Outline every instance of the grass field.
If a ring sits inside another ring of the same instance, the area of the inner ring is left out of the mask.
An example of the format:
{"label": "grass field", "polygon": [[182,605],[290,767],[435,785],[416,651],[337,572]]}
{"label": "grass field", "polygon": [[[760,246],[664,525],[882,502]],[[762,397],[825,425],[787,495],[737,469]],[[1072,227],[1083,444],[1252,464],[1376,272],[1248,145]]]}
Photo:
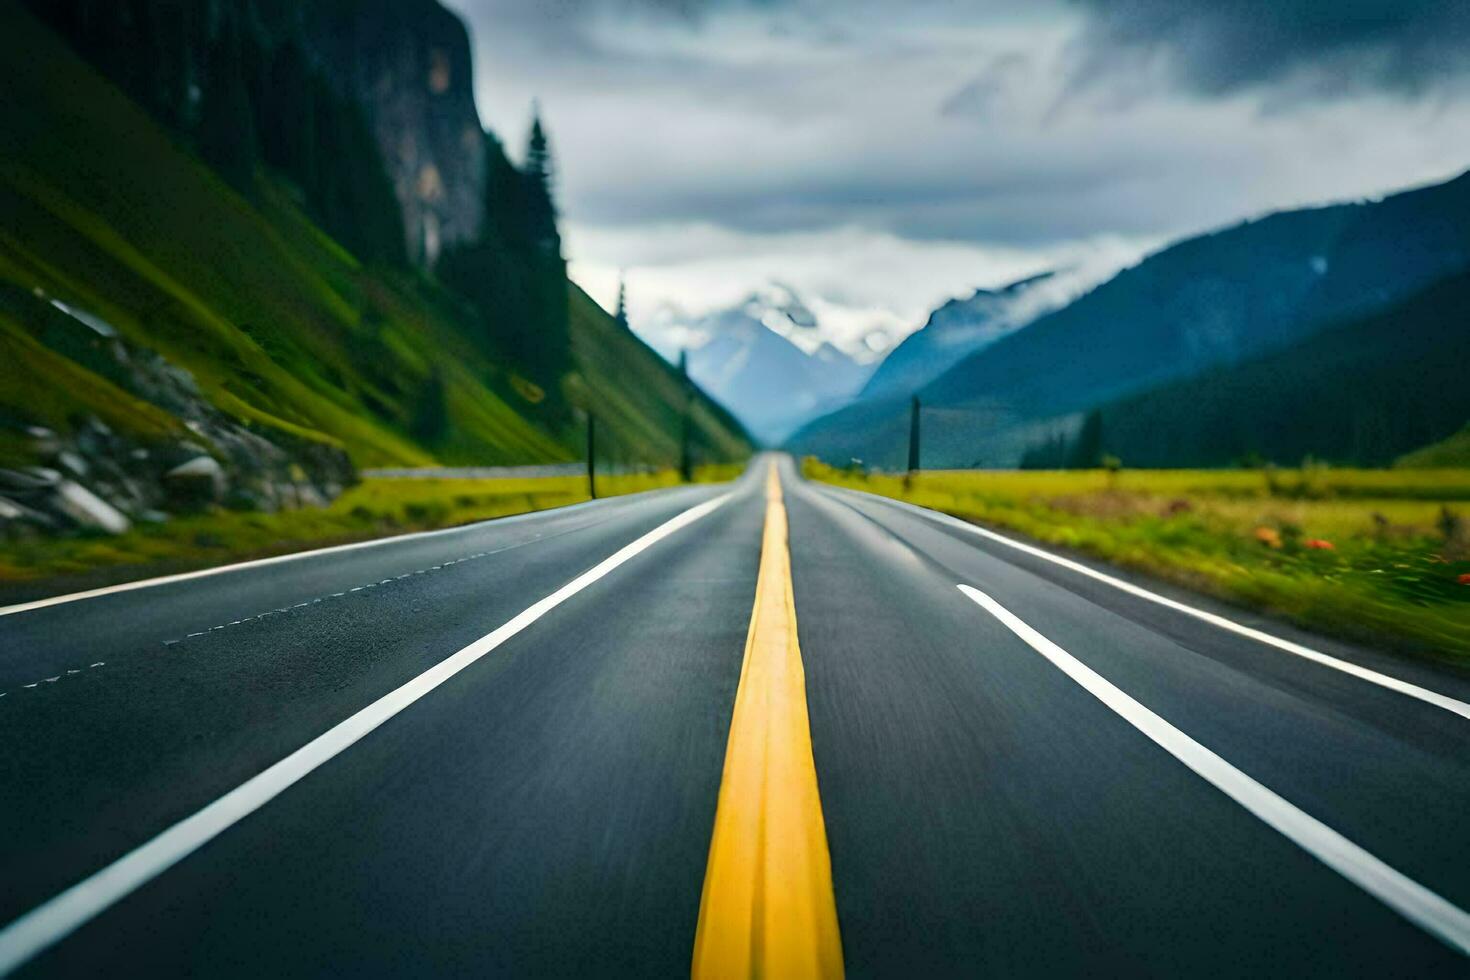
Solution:
{"label": "grass field", "polygon": [[1470,663],[1470,469],[1406,470],[1353,470],[1310,467],[1302,470],[1052,471],[940,471],[919,473],[908,488],[901,476],[842,471],[807,459],[803,470],[811,478],[901,499],[1137,570],[1247,607],[1269,611],[1308,628],[1398,650]]}
{"label": "grass field", "polygon": [[[500,479],[450,479],[394,478],[368,479],[344,493],[328,507],[269,513],[224,511],[174,519],[157,525],[140,525],[122,536],[74,536],[8,542],[0,555],[0,591],[21,597],[196,568],[401,533],[445,527],[577,503],[588,499],[585,477],[544,477]],[[598,496],[612,496],[677,485],[677,472],[668,470],[644,474],[598,476]],[[702,467],[694,473],[696,482],[721,482],[738,476],[745,464]]]}

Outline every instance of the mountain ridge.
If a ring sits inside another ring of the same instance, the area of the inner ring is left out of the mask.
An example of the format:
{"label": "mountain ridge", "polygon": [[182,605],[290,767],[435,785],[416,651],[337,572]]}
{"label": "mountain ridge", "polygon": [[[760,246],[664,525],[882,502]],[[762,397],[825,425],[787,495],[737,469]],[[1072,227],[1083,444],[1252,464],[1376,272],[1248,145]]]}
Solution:
{"label": "mountain ridge", "polygon": [[918,389],[979,348],[995,342],[1011,330],[1023,327],[1028,320],[1012,321],[1007,315],[1014,299],[1055,276],[1055,271],[1049,270],[991,289],[977,288],[967,297],[953,297],[934,309],[920,328],[907,336],[884,356],[857,396],[857,400],[878,399],[904,395]]}
{"label": "mountain ridge", "polygon": [[[1297,341],[1333,321],[1381,309],[1470,263],[1470,173],[1443,182],[1410,189],[1381,199],[1278,212],[1163,247],[1081,297],[964,360],[917,392],[925,406],[926,466],[1012,466],[1038,439],[1075,426],[1086,409],[1222,364],[1229,364]],[[791,449],[840,463],[856,456],[885,467],[903,466],[906,433],[899,402],[880,406],[851,406],[809,424],[788,441]]]}

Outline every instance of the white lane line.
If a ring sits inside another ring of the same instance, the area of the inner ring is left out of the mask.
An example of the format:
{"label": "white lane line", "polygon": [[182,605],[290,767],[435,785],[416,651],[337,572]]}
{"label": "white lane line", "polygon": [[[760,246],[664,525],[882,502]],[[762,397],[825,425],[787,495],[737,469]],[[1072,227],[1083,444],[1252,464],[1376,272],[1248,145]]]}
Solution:
{"label": "white lane line", "polygon": [[[927,518],[954,526],[1035,557],[1040,558],[1139,598],[1155,603],[1225,630],[1355,677],[1470,719],[1470,704],[1389,675],[1378,672],[1172,599],[1096,570],[1085,565],[943,513],[879,495],[862,494],[913,511]],[[845,488],[832,488],[844,492],[858,494]]]}
{"label": "white lane line", "polygon": [[0,607],[0,617],[61,604],[222,574],[239,570],[261,567],[323,555],[383,546],[407,541],[470,531],[493,522],[499,526],[552,515],[557,516],[589,507],[604,506],[613,501],[628,499],[639,495],[629,494],[485,520],[455,527],[408,533],[364,541],[331,546],[224,565],[193,571],[117,584],[90,590]]}
{"label": "white lane line", "polygon": [[[475,557],[480,557],[512,551],[542,541],[556,539],[592,527],[598,526],[599,522],[593,524],[577,525],[549,536],[540,534],[528,539],[510,544]],[[260,613],[227,623],[209,626],[206,632],[218,630],[248,622],[256,621],[273,614],[285,614],[295,610],[323,602],[323,597],[316,597],[288,607]],[[349,590],[356,591],[392,583],[417,573],[409,572],[392,579],[385,579]],[[178,643],[196,634],[190,634],[183,638],[166,639],[161,642],[167,647]],[[445,563],[445,568],[469,559],[464,558]],[[346,592],[332,594],[329,598],[345,596]]]}
{"label": "white lane line", "polygon": [[500,626],[338,724],[199,811],[7,925],[0,933],[0,975],[7,974],[154,878],[357,742],[369,733],[587,587],[663,539],[712,512],[732,496],[728,492],[682,512],[626,546]]}
{"label": "white lane line", "polygon": [[1415,924],[1463,954],[1470,954],[1470,914],[1408,877],[1267,788],[1179,730],[1028,625],[980,590],[960,583],[959,590],[999,620],[1006,627],[1118,715],[1211,784],[1313,856]]}

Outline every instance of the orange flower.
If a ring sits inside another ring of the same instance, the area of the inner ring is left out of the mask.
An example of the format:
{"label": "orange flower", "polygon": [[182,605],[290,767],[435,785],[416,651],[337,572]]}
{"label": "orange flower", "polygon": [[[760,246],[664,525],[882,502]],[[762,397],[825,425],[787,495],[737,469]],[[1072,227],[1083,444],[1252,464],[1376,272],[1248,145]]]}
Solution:
{"label": "orange flower", "polygon": [[1270,548],[1278,549],[1282,547],[1282,540],[1279,532],[1271,527],[1261,526],[1255,529],[1254,536],[1257,541]]}
{"label": "orange flower", "polygon": [[1464,585],[1470,585],[1470,572],[1459,574],[1457,581],[1458,583]]}
{"label": "orange flower", "polygon": [[1335,546],[1329,541],[1323,539],[1311,538],[1304,541],[1304,546],[1309,549],[1318,550],[1335,550]]}

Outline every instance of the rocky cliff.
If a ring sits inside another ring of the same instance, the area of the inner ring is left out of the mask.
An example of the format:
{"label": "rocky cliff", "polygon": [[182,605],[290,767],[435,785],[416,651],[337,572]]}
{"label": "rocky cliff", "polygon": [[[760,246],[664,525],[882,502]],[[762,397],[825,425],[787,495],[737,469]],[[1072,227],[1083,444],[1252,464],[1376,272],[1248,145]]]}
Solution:
{"label": "rocky cliff", "polygon": [[444,246],[476,238],[482,218],[485,162],[481,124],[474,104],[471,47],[466,26],[437,0],[315,0],[305,3],[282,0],[269,16],[275,33],[296,29],[321,68],[341,91],[355,98],[367,116],[401,206],[409,256],[416,264],[431,266]]}

